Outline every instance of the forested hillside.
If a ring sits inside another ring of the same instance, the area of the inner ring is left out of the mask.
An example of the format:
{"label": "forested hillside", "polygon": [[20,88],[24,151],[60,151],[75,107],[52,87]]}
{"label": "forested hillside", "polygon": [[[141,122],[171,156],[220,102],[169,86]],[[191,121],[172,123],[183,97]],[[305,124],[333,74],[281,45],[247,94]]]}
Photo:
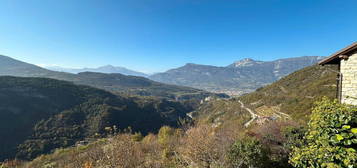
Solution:
{"label": "forested hillside", "polygon": [[177,119],[186,117],[186,113],[192,110],[192,106],[182,104],[178,102],[170,101],[162,99],[131,97],[115,95],[109,92],[87,86],[77,85],[68,82],[51,79],[39,78],[0,77],[0,160],[16,156],[23,159],[31,159],[43,153],[47,153],[56,148],[65,147],[72,145],[77,141],[96,136],[103,136],[107,133],[104,128],[116,126],[120,131],[130,126],[133,131],[139,131],[143,133],[156,132],[161,126],[166,125],[177,126]]}

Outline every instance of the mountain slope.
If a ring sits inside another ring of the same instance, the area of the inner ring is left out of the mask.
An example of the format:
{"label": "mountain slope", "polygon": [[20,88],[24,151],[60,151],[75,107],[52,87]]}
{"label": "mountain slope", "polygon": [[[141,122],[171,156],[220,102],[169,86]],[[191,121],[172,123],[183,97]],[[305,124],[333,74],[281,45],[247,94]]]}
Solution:
{"label": "mountain slope", "polygon": [[239,98],[245,103],[257,111],[263,111],[276,110],[291,115],[293,119],[303,121],[305,121],[310,113],[314,102],[325,96],[329,98],[336,98],[336,94],[337,88],[336,89],[337,66],[330,65],[326,66],[322,66],[314,65],[295,72],[268,86],[259,89],[252,93],[244,95]]}
{"label": "mountain slope", "polygon": [[3,56],[0,55],[0,76],[8,76],[31,77],[40,77],[56,79],[61,80],[71,81],[77,84],[80,84],[92,86],[111,91],[121,93],[135,94],[145,96],[153,96],[164,97],[174,99],[202,98],[209,96],[213,96],[215,95],[201,90],[192,88],[165,84],[153,81],[142,77],[132,76],[128,76],[120,74],[108,74],[91,72],[87,72],[76,74],[67,73],[48,70],[37,66],[16,60],[9,57]]}
{"label": "mountain slope", "polygon": [[150,79],[161,82],[166,83],[186,86],[217,92],[222,92],[234,95],[241,95],[239,94],[250,92],[260,87],[271,83],[297,70],[314,64],[324,57],[310,56],[306,56],[304,57],[281,59],[267,62],[261,61],[257,61],[250,59],[244,59],[225,67],[221,67],[193,64],[186,64],[185,66],[162,73],[155,74],[149,77]]}
{"label": "mountain slope", "polygon": [[96,68],[77,68],[79,69],[71,68],[64,68],[56,66],[49,66],[44,68],[49,69],[55,71],[63,72],[74,73],[76,74],[82,72],[90,72],[109,73],[119,73],[125,75],[138,76],[145,77],[149,76],[147,74],[135,71],[122,67],[118,67],[110,65],[105,65],[107,66],[103,66]]}
{"label": "mountain slope", "polygon": [[130,126],[134,131],[139,131],[145,133],[150,132],[154,132],[162,126],[165,125],[177,126],[177,122],[178,118],[184,118],[188,112],[193,109],[189,107],[177,102],[160,99],[137,98],[115,95],[109,92],[94,88],[85,86],[75,85],[69,82],[43,78],[31,78],[9,77],[0,77],[0,160],[13,157],[16,155],[20,158],[29,159],[43,153],[47,153],[56,148],[69,146],[80,140],[88,137],[92,137],[98,133],[105,134],[105,127],[111,127],[115,124],[120,130]]}
{"label": "mountain slope", "polygon": [[55,78],[63,78],[65,77],[70,78],[74,78],[74,75],[58,72],[48,70],[37,66],[20,61],[13,59],[9,57],[0,55],[0,76],[10,76],[31,77],[41,77],[52,76]]}
{"label": "mountain slope", "polygon": [[[315,101],[319,100],[325,96],[332,99],[336,97],[336,86],[337,66],[331,65],[322,66],[314,65],[297,71],[267,86],[260,88],[253,92],[244,95],[237,98],[216,100],[205,103],[197,110],[192,115],[199,119],[199,121],[210,122],[215,125],[219,125],[228,123],[236,118],[242,118],[243,113],[249,115],[247,108],[250,109],[259,116],[252,124],[258,123],[262,124],[268,120],[291,120],[302,123],[306,123],[310,114]],[[248,122],[249,118],[246,117],[244,122]],[[242,109],[242,103],[246,107]],[[240,116],[235,115],[240,113]]]}

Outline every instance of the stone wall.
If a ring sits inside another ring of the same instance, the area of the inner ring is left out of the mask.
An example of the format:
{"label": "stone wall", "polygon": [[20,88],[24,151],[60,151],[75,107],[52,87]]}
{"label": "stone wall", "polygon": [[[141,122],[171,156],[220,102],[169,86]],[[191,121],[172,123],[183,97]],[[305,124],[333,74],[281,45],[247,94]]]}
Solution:
{"label": "stone wall", "polygon": [[349,60],[341,60],[341,67],[340,72],[341,70],[343,80],[342,81],[342,95],[341,99],[342,103],[357,105],[357,52],[353,53],[348,59]]}

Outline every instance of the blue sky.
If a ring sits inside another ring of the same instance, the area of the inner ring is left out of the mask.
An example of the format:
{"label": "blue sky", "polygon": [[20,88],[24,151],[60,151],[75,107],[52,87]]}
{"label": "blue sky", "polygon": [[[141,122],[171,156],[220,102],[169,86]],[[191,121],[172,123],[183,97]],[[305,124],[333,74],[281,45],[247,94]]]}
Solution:
{"label": "blue sky", "polygon": [[310,55],[326,56],[347,45],[357,40],[357,0],[351,0],[111,0],[0,0],[0,53],[27,62],[42,65],[56,65],[66,67],[94,67],[111,64],[145,72],[157,72],[184,65],[187,62],[223,66],[247,57],[259,60],[272,60],[281,58]]}

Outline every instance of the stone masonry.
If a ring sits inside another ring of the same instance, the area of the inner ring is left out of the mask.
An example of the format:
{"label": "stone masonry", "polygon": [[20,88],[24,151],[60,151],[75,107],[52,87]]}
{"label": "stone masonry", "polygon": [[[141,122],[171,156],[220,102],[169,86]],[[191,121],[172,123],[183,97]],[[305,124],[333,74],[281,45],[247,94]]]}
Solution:
{"label": "stone masonry", "polygon": [[347,60],[341,60],[340,68],[341,74],[342,72],[342,85],[341,102],[344,103],[348,104],[357,105],[357,52],[356,52],[350,56],[349,57]]}

